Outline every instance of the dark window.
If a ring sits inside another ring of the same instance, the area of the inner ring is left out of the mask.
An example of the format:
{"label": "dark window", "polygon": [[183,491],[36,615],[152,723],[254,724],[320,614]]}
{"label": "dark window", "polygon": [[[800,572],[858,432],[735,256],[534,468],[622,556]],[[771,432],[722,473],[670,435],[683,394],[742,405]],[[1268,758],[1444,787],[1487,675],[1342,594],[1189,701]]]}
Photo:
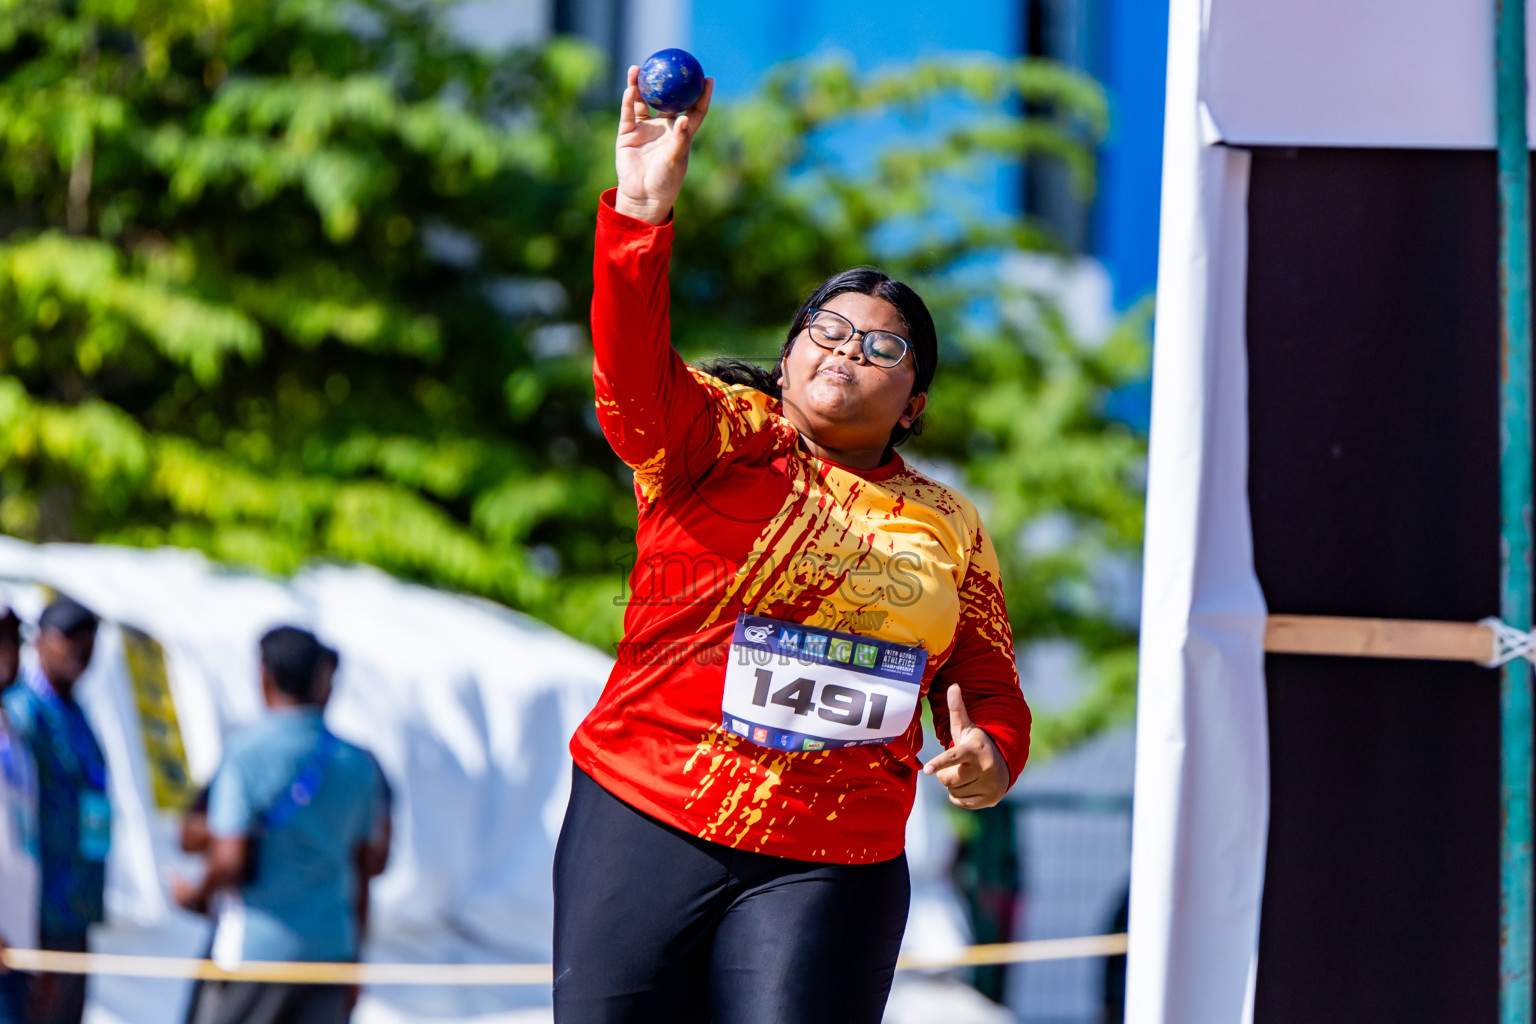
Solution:
{"label": "dark window", "polygon": [[580,36],[592,44],[603,53],[607,61],[607,74],[603,77],[614,85],[620,84],[622,74],[629,64],[637,62],[639,58],[626,52],[627,41],[625,30],[628,14],[629,0],[554,0],[553,25],[555,33]]}
{"label": "dark window", "polygon": [[[1021,52],[1026,56],[1054,60],[1090,74],[1097,72],[1094,48],[1097,0],[1023,0]],[[1026,159],[1022,176],[1022,206],[1024,213],[1048,225],[1068,248],[1077,253],[1087,250],[1092,197],[1079,194],[1061,162],[1045,156]],[[1025,112],[1033,116],[1051,117],[1054,112],[1046,105],[1028,104]]]}

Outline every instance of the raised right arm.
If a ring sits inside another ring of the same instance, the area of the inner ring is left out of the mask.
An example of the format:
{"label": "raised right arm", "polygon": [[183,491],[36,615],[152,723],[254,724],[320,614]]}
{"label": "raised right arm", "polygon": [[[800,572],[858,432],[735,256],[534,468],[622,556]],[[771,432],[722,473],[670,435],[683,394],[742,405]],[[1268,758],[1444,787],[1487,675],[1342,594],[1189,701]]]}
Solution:
{"label": "raised right arm", "polygon": [[698,475],[719,453],[722,394],[689,369],[670,344],[668,267],[672,240],[671,211],[684,179],[692,140],[707,112],[713,84],[709,79],[698,105],[676,118],[649,117],[636,85],[638,69],[632,67],[623,100],[616,146],[618,185],[600,199],[595,247],[592,316],[595,385],[600,426],[617,454],[635,470],[642,495],[650,499],[669,478]]}

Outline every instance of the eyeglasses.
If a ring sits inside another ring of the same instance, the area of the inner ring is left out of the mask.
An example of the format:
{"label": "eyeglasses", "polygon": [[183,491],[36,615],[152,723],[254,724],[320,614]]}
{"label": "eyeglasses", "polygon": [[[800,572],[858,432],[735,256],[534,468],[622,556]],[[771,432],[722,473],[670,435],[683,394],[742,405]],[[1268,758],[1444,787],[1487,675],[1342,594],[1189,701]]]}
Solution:
{"label": "eyeglasses", "polygon": [[[874,366],[893,367],[899,364],[913,345],[908,339],[888,331],[858,331],[848,319],[833,311],[819,308],[811,310],[805,326],[812,340],[823,348],[833,349],[856,337],[860,337],[863,355]],[[914,368],[917,363],[914,351]]]}

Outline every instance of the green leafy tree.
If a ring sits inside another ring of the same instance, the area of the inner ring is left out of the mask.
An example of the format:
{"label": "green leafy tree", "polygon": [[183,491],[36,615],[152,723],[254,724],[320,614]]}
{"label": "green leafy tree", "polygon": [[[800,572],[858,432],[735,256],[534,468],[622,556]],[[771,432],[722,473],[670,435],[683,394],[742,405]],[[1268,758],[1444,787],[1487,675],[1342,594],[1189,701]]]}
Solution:
{"label": "green leafy tree", "polygon": [[[612,180],[613,103],[589,109],[600,62],[572,40],[497,54],[476,49],[445,30],[440,4],[399,0],[0,0],[0,529],[19,537],[194,547],[230,563],[284,573],[315,557],[369,562],[406,577],[490,596],[603,646],[616,640],[635,513],[627,474],[594,428],[586,321],[595,195]],[[1105,104],[1093,83],[1049,63],[972,60],[927,63],[872,77],[834,61],[786,67],[746,100],[720,105],[701,139],[677,226],[675,331],[686,355],[772,355],[788,314],[809,287],[837,268],[878,261],[925,289],[945,330],[945,362],[916,455],[952,466],[983,504],[1001,547],[1018,638],[1072,636],[1104,670],[1096,701],[1040,731],[1049,747],[1125,713],[1130,643],[1087,586],[1098,560],[1139,545],[1141,441],[1101,413],[1105,392],[1143,372],[1144,346],[1132,328],[1093,348],[1076,344],[1048,300],[1005,291],[977,257],[1051,245],[1038,226],[946,201],[966,177],[1028,154],[1058,157],[1087,189]],[[828,132],[853,118],[893,116],[912,127],[910,140],[854,171],[829,154]],[[1070,523],[1073,542],[1050,552],[1007,542],[1046,516]],[[969,103],[977,114],[942,127],[926,123],[936,101]]]}

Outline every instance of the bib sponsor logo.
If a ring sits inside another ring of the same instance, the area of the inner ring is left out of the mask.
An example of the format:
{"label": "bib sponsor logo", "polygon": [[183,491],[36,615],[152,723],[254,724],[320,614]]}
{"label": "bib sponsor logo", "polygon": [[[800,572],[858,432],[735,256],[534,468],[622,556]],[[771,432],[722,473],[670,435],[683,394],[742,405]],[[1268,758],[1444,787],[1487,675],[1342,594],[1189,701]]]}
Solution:
{"label": "bib sponsor logo", "polygon": [[760,644],[765,642],[769,636],[773,631],[774,627],[766,625],[756,625],[745,628],[744,632],[747,638],[754,643]]}
{"label": "bib sponsor logo", "polygon": [[888,649],[883,653],[880,666],[882,670],[892,673],[910,677],[920,674],[916,654],[911,651],[895,649]]}

